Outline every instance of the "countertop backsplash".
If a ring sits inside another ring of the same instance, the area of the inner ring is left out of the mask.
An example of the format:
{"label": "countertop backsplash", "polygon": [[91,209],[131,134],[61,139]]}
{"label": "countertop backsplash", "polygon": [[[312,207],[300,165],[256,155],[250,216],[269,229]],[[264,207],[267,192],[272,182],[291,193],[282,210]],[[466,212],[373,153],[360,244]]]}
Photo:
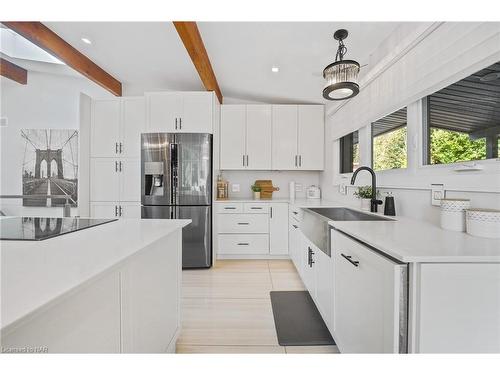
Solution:
{"label": "countertop backsplash", "polygon": [[[305,198],[306,194],[306,188],[311,185],[319,185],[319,172],[313,171],[267,171],[245,170],[243,171],[222,171],[223,178],[229,182],[229,198],[251,198],[252,194],[250,186],[254,184],[255,180],[273,180],[273,185],[281,189],[273,193],[273,198],[289,198],[289,182],[294,181],[298,184],[302,184],[302,191],[296,191],[296,198]],[[233,184],[240,184],[240,192],[233,192]]]}

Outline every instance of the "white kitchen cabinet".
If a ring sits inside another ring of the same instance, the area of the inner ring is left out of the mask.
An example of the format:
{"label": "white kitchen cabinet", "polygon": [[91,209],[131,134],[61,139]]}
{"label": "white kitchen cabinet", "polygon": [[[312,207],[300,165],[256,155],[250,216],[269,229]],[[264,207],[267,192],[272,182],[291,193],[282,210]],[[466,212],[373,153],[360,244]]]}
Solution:
{"label": "white kitchen cabinet", "polygon": [[246,105],[221,105],[221,121],[220,125],[221,129],[220,134],[220,169],[245,169],[246,121]]}
{"label": "white kitchen cabinet", "polygon": [[401,297],[404,289],[403,284],[406,277],[406,266],[396,263],[337,231],[332,230],[332,254],[335,268],[334,277],[335,290],[334,295],[333,330],[335,340],[341,353],[396,353],[407,350],[405,342],[400,342],[400,332],[402,338],[406,336],[404,324],[400,322],[400,313],[406,306]]}
{"label": "white kitchen cabinet", "polygon": [[102,158],[92,158],[91,163],[91,175],[90,179],[91,201],[97,202],[102,201],[125,201],[136,202],[140,201],[140,162],[137,160]]}
{"label": "white kitchen cabinet", "polygon": [[181,247],[181,235],[170,235],[166,240],[151,246],[140,253],[130,262],[126,265],[121,273],[122,288],[121,292],[122,300],[122,351],[126,353],[164,353],[171,343],[180,327],[180,293],[181,253],[173,250]]}
{"label": "white kitchen cabinet", "polygon": [[271,124],[272,120],[271,105],[246,105],[246,168],[254,170],[270,170],[272,166],[271,161],[272,156],[271,147],[272,129]]}
{"label": "white kitchen cabinet", "polygon": [[324,170],[324,107],[321,105],[273,105],[272,135],[272,170]]}
{"label": "white kitchen cabinet", "polygon": [[269,218],[269,230],[270,254],[285,255],[289,253],[288,242],[288,203],[271,203],[269,206]]}
{"label": "white kitchen cabinet", "polygon": [[290,219],[289,226],[289,251],[290,257],[293,262],[295,267],[300,275],[302,274],[302,260],[300,252],[300,232],[298,224],[294,219]]}
{"label": "white kitchen cabinet", "polygon": [[198,133],[213,133],[212,121],[213,121],[213,92],[155,92],[146,94],[146,101],[147,123],[146,128],[148,132],[175,132]]}
{"label": "white kitchen cabinet", "polygon": [[98,218],[141,218],[141,206],[139,202],[123,202],[118,201],[114,202],[90,202],[90,209],[91,217]]}
{"label": "white kitchen cabinet", "polygon": [[119,153],[120,126],[121,112],[121,105],[119,99],[111,99],[107,100],[95,100],[92,102],[91,129],[91,156],[96,157],[116,157]]}
{"label": "white kitchen cabinet", "polygon": [[244,214],[224,215],[220,215],[218,222],[218,227],[219,233],[269,233],[269,217],[266,215],[254,214]]}
{"label": "white kitchen cabinet", "polygon": [[298,158],[298,169],[307,170],[324,170],[324,107],[321,105],[298,105],[298,144],[297,148]]}
{"label": "white kitchen cabinet", "polygon": [[143,97],[129,97],[104,100],[93,100],[92,105],[91,136],[91,157],[113,157],[136,158],[140,158],[140,134],[145,130],[145,106]]}
{"label": "white kitchen cabinet", "polygon": [[297,139],[298,135],[297,128],[298,124],[297,107],[296,105],[272,105],[272,170],[292,170],[297,168],[298,159],[297,144]]}
{"label": "white kitchen cabinet", "polygon": [[303,271],[302,274],[302,278],[303,282],[310,294],[315,301],[316,297],[317,281],[316,272],[316,259],[320,251],[301,231],[301,239],[302,267]]}
{"label": "white kitchen cabinet", "polygon": [[248,234],[243,233],[239,234],[218,234],[219,247],[223,250],[224,254],[264,255],[269,254],[269,236],[266,234]]}
{"label": "white kitchen cabinet", "polygon": [[220,161],[221,169],[235,169],[270,170],[272,153],[271,148],[272,126],[271,128],[271,105],[223,105],[221,108],[221,157]]}

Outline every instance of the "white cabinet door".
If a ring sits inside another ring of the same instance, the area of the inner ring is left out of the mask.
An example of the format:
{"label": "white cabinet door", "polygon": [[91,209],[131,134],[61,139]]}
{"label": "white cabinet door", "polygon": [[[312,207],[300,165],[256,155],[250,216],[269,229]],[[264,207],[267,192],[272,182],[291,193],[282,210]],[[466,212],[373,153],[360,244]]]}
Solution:
{"label": "white cabinet door", "polygon": [[398,353],[400,349],[399,339],[400,333],[399,314],[401,310],[400,304],[401,286],[403,279],[404,267],[378,254],[359,243],[336,231],[332,231],[332,246],[335,269],[334,277],[335,283],[333,325],[334,337],[341,353]]}
{"label": "white cabinet door", "polygon": [[246,114],[245,105],[225,105],[221,107],[221,127],[220,162],[220,169],[245,169],[244,162],[244,156],[246,152],[245,147],[246,125]]}
{"label": "white cabinet door", "polygon": [[137,98],[122,98],[122,114],[121,139],[121,157],[140,159],[141,133],[145,132],[145,123],[146,119],[145,106],[145,100],[142,96]]}
{"label": "white cabinet door", "polygon": [[261,170],[270,170],[272,167],[271,160],[272,154],[271,150],[272,126],[271,105],[246,105],[246,112],[246,166],[248,169]]}
{"label": "white cabinet door", "polygon": [[302,274],[302,264],[301,260],[302,260],[300,252],[300,237],[299,235],[300,231],[297,222],[291,219],[289,221],[289,248],[290,256],[296,268],[300,275]]}
{"label": "white cabinet door", "polygon": [[139,202],[141,199],[141,185],[140,164],[140,160],[134,159],[136,160],[119,160],[119,174],[120,178],[119,187],[119,201]]}
{"label": "white cabinet door", "polygon": [[270,255],[281,255],[288,254],[288,207],[288,203],[270,203],[270,219],[269,224],[270,246]]}
{"label": "white cabinet door", "polygon": [[92,158],[91,163],[90,193],[91,201],[115,201],[119,200],[120,183],[119,164],[119,160],[108,158]]}
{"label": "white cabinet door", "polygon": [[91,157],[113,157],[117,156],[119,151],[120,127],[120,99],[111,99],[109,100],[96,100],[92,102],[91,138]]}
{"label": "white cabinet door", "polygon": [[331,330],[333,329],[333,320],[334,274],[333,260],[323,252],[318,249],[315,255],[314,264],[316,276],[316,304],[328,328]]}
{"label": "white cabinet door", "polygon": [[119,202],[91,202],[90,206],[91,218],[115,218],[119,217]]}
{"label": "white cabinet door", "polygon": [[140,219],[141,217],[141,204],[138,202],[135,203],[131,202],[120,202],[119,205],[119,211],[120,217],[127,218],[135,218]]}
{"label": "white cabinet door", "polygon": [[146,127],[148,132],[174,132],[179,130],[179,119],[181,118],[183,110],[183,97],[179,93],[173,92],[163,92],[159,93],[150,93],[146,94],[147,127]]}
{"label": "white cabinet door", "polygon": [[297,160],[297,124],[298,120],[297,115],[297,105],[272,105],[272,170],[291,170],[297,168],[296,162]]}
{"label": "white cabinet door", "polygon": [[139,252],[126,266],[121,273],[122,297],[122,347],[124,353],[164,353],[171,344],[180,326],[180,316],[181,244],[181,231],[177,231],[160,242],[155,242]]}
{"label": "white cabinet door", "polygon": [[301,241],[302,267],[303,271],[301,276],[305,286],[313,298],[314,300],[316,297],[316,286],[315,267],[314,260],[316,256],[316,252],[321,250],[316,250],[315,246],[301,233]]}
{"label": "white cabinet door", "polygon": [[178,131],[182,132],[197,133],[213,133],[212,122],[213,116],[212,112],[213,106],[213,93],[209,92],[188,92],[182,93],[183,99],[183,112],[178,125]]}
{"label": "white cabinet door", "polygon": [[308,170],[324,170],[324,108],[320,105],[298,105],[298,143],[299,169]]}

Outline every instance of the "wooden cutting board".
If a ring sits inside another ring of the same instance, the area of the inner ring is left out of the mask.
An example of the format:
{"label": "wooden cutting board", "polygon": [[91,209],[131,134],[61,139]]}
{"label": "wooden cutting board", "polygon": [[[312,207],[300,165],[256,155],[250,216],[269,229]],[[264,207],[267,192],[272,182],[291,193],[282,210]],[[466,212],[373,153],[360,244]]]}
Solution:
{"label": "wooden cutting board", "polygon": [[279,191],[279,187],[274,187],[272,181],[273,180],[256,180],[254,184],[256,186],[260,187],[261,189],[261,199],[272,199],[272,193],[275,191]]}

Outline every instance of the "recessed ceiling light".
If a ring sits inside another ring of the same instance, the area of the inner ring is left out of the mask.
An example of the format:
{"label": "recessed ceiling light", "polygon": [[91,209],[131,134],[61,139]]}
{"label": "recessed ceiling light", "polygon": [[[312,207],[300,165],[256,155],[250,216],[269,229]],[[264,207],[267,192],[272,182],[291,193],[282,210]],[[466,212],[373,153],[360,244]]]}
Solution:
{"label": "recessed ceiling light", "polygon": [[275,66],[274,65],[271,69],[272,72],[275,73],[279,72],[279,67]]}
{"label": "recessed ceiling light", "polygon": [[81,39],[84,43],[88,44],[92,44],[91,40],[87,38],[83,37]]}

